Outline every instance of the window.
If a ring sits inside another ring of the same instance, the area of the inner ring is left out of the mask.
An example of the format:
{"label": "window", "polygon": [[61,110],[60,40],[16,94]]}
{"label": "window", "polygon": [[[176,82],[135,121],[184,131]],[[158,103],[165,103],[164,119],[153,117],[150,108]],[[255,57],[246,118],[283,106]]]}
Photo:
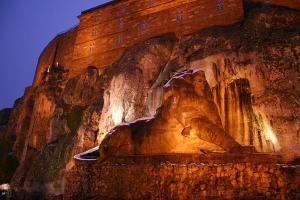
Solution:
{"label": "window", "polygon": [[89,49],[89,53],[92,54],[94,50],[95,46],[95,43],[93,41],[91,44],[90,42]]}
{"label": "window", "polygon": [[124,15],[126,12],[126,8],[125,7],[121,7],[119,13],[121,14],[119,15]]}
{"label": "window", "polygon": [[123,40],[121,35],[117,35],[116,38],[116,44],[119,45],[121,44]]}
{"label": "window", "polygon": [[140,24],[140,31],[146,31],[147,30],[149,25],[148,24],[146,20],[143,20]]}
{"label": "window", "polygon": [[119,19],[118,22],[118,28],[122,29],[123,27],[124,29],[124,23],[123,19]]}
{"label": "window", "polygon": [[97,36],[97,31],[96,27],[93,27],[92,32],[92,36],[95,37]]}
{"label": "window", "polygon": [[184,15],[183,11],[179,11],[176,16],[176,21],[182,21],[184,19]]}
{"label": "window", "polygon": [[148,0],[149,4],[151,5],[155,3],[155,0]]}
{"label": "window", "polygon": [[97,15],[92,17],[94,22],[99,22],[100,21],[100,17],[101,16]]}
{"label": "window", "polygon": [[219,12],[223,11],[224,7],[224,3],[223,0],[216,0],[216,11]]}
{"label": "window", "polygon": [[271,4],[267,2],[262,2],[261,5],[261,7],[267,9],[271,8]]}

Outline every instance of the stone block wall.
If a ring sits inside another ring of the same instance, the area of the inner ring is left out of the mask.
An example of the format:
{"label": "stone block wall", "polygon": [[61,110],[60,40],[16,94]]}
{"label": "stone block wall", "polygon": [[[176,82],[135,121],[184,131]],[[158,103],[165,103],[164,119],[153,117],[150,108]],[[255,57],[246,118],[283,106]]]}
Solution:
{"label": "stone block wall", "polygon": [[[173,199],[171,200],[198,199],[300,199],[300,181],[299,176],[300,170],[300,166],[294,165],[277,164],[270,162],[264,162],[242,160],[238,161],[234,159],[228,162],[203,162],[195,157],[192,161],[183,156],[185,162],[164,157],[160,159],[155,157],[140,160],[138,159],[119,159],[102,164],[97,161],[76,161],[76,166],[68,173],[67,180],[65,199],[74,199],[90,197],[102,197],[116,199],[153,199],[160,200]],[[269,159],[262,159],[265,161]]]}

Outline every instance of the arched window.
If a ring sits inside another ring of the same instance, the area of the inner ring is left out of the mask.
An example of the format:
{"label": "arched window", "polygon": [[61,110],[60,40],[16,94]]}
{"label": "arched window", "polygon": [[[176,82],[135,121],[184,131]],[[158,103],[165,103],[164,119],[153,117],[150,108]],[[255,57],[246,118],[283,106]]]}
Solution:
{"label": "arched window", "polygon": [[216,0],[216,11],[219,12],[223,11],[224,7],[224,3],[223,0]]}

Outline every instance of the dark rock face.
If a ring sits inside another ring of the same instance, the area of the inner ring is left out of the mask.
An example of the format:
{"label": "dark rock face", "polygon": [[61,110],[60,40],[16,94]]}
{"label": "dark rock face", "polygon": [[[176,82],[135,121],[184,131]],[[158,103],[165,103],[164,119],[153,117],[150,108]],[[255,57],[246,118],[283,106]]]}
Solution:
{"label": "dark rock face", "polygon": [[5,109],[4,109],[0,111],[0,126],[6,125],[8,123],[10,114],[11,113],[11,109],[9,108]]}
{"label": "dark rock face", "polygon": [[[9,182],[15,171],[18,165],[18,160],[12,154],[12,150],[14,142],[15,137],[12,135],[8,135],[7,132],[7,126],[12,109],[8,108],[0,111],[0,184]],[[1,193],[0,196],[1,198]]]}
{"label": "dark rock face", "polygon": [[[65,188],[65,177],[68,172],[76,169],[73,156],[78,153],[99,145],[101,150],[111,146],[112,152],[108,151],[108,155],[147,153],[198,152],[203,148],[218,150],[228,150],[239,149],[240,145],[253,145],[256,151],[279,154],[287,160],[291,160],[300,155],[300,106],[299,102],[300,96],[300,15],[298,11],[277,7],[269,7],[250,10],[242,23],[225,27],[214,27],[179,38],[172,34],[163,35],[137,44],[127,49],[118,62],[103,69],[89,67],[76,77],[69,78],[69,73],[61,66],[52,66],[45,72],[40,85],[36,87],[29,87],[11,112],[9,120],[2,135],[14,142],[5,150],[12,153],[13,157],[18,159],[19,165],[11,182],[13,189],[17,191],[41,192],[49,196],[63,195]],[[199,80],[195,82],[185,78],[170,81],[174,73],[188,69],[202,71]],[[123,145],[125,141],[129,141],[126,148],[115,151],[116,147]],[[211,129],[219,138],[207,138]],[[119,138],[110,140],[116,132],[120,132]],[[121,123],[128,123],[120,128],[111,129]],[[162,88],[169,80],[170,87]],[[147,120],[139,119],[147,116]],[[113,132],[111,136],[106,135]]]}
{"label": "dark rock face", "polygon": [[93,104],[97,102],[100,102],[104,100],[101,100],[101,99],[103,95],[101,92],[101,84],[100,79],[97,68],[92,67],[88,67],[87,72],[82,75],[69,80],[67,83],[63,93],[63,99],[66,104],[70,105],[81,106],[85,106]]}

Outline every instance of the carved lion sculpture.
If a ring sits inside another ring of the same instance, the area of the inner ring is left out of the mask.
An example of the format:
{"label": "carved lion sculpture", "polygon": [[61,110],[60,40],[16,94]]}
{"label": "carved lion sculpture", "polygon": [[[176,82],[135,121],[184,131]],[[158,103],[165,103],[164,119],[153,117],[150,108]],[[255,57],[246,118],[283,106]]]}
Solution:
{"label": "carved lion sculpture", "polygon": [[110,156],[115,156],[139,154],[151,154],[200,152],[200,149],[212,149],[219,150],[221,149],[232,152],[239,152],[243,148],[227,133],[223,129],[216,105],[214,104],[209,86],[206,80],[204,72],[200,71],[186,70],[174,75],[172,79],[164,86],[164,92],[163,101],[161,107],[157,110],[156,115],[152,118],[143,118],[130,123],[125,123],[115,127],[109,132],[100,145],[99,149],[100,159],[105,159]]}

